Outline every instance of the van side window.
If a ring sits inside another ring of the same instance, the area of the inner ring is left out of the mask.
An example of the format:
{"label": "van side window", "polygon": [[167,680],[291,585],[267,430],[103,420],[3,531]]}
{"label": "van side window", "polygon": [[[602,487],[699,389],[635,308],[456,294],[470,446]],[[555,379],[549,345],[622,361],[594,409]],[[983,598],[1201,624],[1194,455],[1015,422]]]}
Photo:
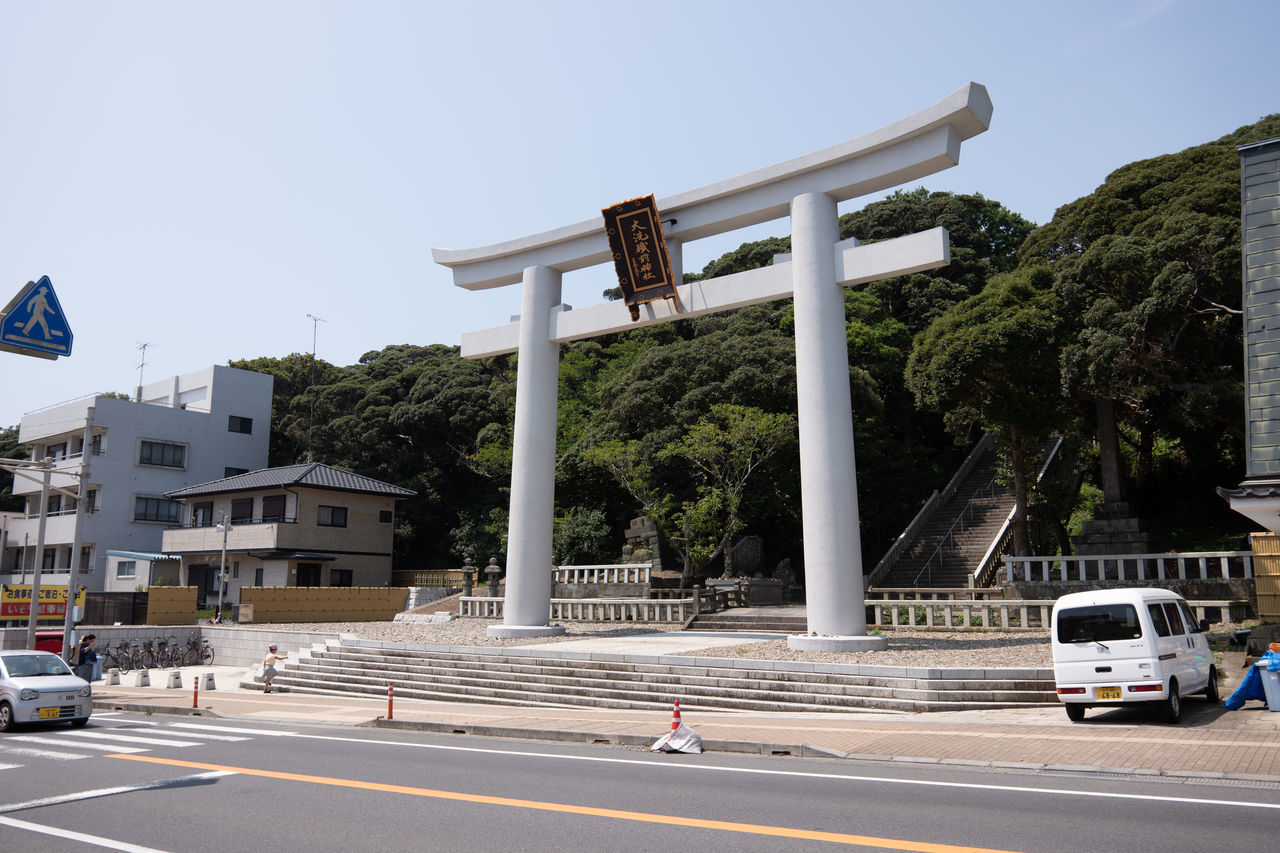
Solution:
{"label": "van side window", "polygon": [[1170,636],[1170,631],[1168,623],[1166,620],[1162,606],[1158,603],[1153,603],[1148,605],[1150,615],[1157,635],[1161,637],[1165,637]]}
{"label": "van side window", "polygon": [[1173,634],[1178,635],[1183,635],[1185,631],[1182,618],[1176,603],[1167,603],[1162,606],[1164,606]]}
{"label": "van side window", "polygon": [[1179,602],[1178,604],[1181,609],[1182,614],[1186,623],[1188,633],[1195,633],[1199,632],[1199,624],[1189,607],[1185,602]]}

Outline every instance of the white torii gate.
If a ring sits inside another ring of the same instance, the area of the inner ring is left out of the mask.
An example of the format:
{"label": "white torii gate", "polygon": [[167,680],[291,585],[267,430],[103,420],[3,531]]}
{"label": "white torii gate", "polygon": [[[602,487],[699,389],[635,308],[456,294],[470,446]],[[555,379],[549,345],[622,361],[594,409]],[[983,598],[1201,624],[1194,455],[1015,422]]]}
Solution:
{"label": "white torii gate", "polygon": [[679,286],[682,314],[667,300],[640,305],[641,320],[634,322],[622,300],[573,311],[561,303],[562,273],[613,261],[600,217],[509,242],[467,250],[433,249],[433,260],[452,269],[455,285],[472,291],[523,282],[522,309],[517,322],[462,335],[462,355],[471,359],[518,351],[517,389],[503,625],[487,629],[495,638],[563,634],[563,627],[549,624],[551,585],[559,343],[793,296],[794,303],[805,576],[808,634],[789,637],[791,648],[836,651],[885,647],[884,637],[866,635],[843,287],[945,266],[949,261],[949,238],[943,227],[861,247],[856,240],[838,241],[838,202],[894,187],[958,164],[961,142],[987,130],[993,108],[984,86],[972,82],[927,109],[873,132],[816,152],[658,201],[664,222],[675,220],[665,232],[675,281],[682,280],[682,243],[790,215],[793,252],[776,257],[772,266]]}

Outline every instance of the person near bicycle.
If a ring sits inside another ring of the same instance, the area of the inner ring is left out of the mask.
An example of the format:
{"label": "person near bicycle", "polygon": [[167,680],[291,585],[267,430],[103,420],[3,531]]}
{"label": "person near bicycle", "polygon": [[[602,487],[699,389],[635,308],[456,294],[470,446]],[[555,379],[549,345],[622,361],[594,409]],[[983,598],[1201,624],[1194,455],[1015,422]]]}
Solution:
{"label": "person near bicycle", "polygon": [[75,671],[78,677],[86,681],[93,681],[94,665],[99,658],[93,647],[96,641],[96,634],[88,634],[80,640],[75,659]]}
{"label": "person near bicycle", "polygon": [[270,693],[273,679],[278,673],[275,665],[278,659],[288,659],[288,654],[277,651],[277,646],[273,644],[269,646],[269,650],[263,661],[264,693]]}

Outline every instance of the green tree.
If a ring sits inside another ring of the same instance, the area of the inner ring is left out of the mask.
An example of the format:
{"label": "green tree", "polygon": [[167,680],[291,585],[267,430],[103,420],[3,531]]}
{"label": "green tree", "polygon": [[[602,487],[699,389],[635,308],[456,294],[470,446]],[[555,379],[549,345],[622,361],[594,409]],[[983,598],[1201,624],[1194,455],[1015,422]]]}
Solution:
{"label": "green tree", "polygon": [[723,553],[725,577],[733,577],[732,540],[743,529],[742,508],[744,490],[750,477],[782,448],[796,441],[796,417],[789,414],[773,414],[751,407],[728,404],[715,404],[708,415],[689,428],[677,442],[661,451],[661,455],[685,460],[699,472],[698,502],[704,506],[714,501],[722,513],[718,542],[708,561]]}
{"label": "green tree", "polygon": [[948,427],[957,437],[970,437],[975,429],[996,433],[1009,454],[1016,501],[1013,529],[1015,555],[1029,554],[1030,539],[1027,521],[1031,451],[1060,421],[1058,354],[1059,303],[1051,288],[1052,278],[1045,269],[1013,272],[994,278],[982,292],[950,308],[918,336],[907,365],[907,382],[921,406],[943,413]]}
{"label": "green tree", "polygon": [[1061,385],[1082,410],[1093,416],[1100,455],[1101,479],[1107,502],[1123,501],[1126,466],[1120,442],[1132,442],[1137,493],[1157,500],[1161,490],[1150,488],[1158,447],[1173,441],[1199,469],[1239,459],[1243,442],[1240,325],[1240,185],[1238,145],[1280,135],[1280,116],[1271,116],[1213,142],[1127,165],[1113,172],[1094,193],[1060,208],[1051,222],[1030,236],[1020,251],[1023,266],[1050,265],[1070,330],[1063,338]]}
{"label": "green tree", "polygon": [[[19,443],[18,438],[19,431],[16,426],[0,429],[0,458],[7,459],[25,459],[29,458],[30,451],[28,447]],[[24,509],[24,499],[13,496],[13,475],[6,471],[0,470],[0,511],[20,511]]]}

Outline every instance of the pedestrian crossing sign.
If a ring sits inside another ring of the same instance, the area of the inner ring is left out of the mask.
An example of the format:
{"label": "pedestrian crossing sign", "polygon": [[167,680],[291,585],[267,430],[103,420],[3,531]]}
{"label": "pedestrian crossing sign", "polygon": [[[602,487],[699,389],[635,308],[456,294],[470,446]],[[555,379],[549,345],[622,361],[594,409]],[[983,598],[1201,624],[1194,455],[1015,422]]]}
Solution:
{"label": "pedestrian crossing sign", "polygon": [[0,349],[46,358],[54,358],[71,355],[73,335],[47,274],[34,282],[30,282],[8,303],[0,317]]}

